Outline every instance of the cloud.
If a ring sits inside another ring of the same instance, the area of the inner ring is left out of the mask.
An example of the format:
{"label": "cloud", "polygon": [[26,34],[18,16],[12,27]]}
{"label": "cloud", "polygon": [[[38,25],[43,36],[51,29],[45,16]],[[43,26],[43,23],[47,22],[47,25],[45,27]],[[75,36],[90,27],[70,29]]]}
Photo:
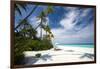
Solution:
{"label": "cloud", "polygon": [[89,8],[88,9],[84,9],[81,15],[79,16],[84,17],[87,15],[88,15],[88,13],[93,9]]}
{"label": "cloud", "polygon": [[65,15],[65,18],[60,21],[61,26],[62,26],[67,30],[72,29],[76,23],[74,22],[73,24],[73,21],[77,18],[78,14],[76,11],[71,11]]}
{"label": "cloud", "polygon": [[[93,30],[95,29],[93,27],[95,25],[91,24],[91,25],[89,25],[80,31],[78,32],[73,34],[68,34],[66,33],[67,31],[65,31],[62,29],[62,30],[60,29],[60,30],[58,29],[58,31],[56,29],[55,30],[53,29],[53,33],[55,31],[55,33],[54,33],[56,35],[53,41],[56,43],[93,43],[93,41],[94,40],[93,37],[94,37],[94,33]],[[56,33],[56,31],[58,32]],[[65,34],[64,34],[65,33]]]}
{"label": "cloud", "polygon": [[[82,28],[82,26],[78,26],[77,28],[76,24],[80,21],[83,21],[80,23],[84,24],[82,23],[87,22],[88,24],[88,21],[85,21],[84,17],[85,19],[90,12],[92,10],[90,8],[84,9],[80,9],[73,7],[68,7],[64,9],[69,10],[68,14],[67,12],[64,18],[60,21],[60,25],[64,28],[59,27],[59,28],[52,29],[52,31],[55,37],[53,41],[55,42],[53,43],[93,43],[94,31],[93,33],[94,27],[93,23],[89,23],[89,26],[87,23],[86,27]],[[78,30],[80,31],[75,31]]]}

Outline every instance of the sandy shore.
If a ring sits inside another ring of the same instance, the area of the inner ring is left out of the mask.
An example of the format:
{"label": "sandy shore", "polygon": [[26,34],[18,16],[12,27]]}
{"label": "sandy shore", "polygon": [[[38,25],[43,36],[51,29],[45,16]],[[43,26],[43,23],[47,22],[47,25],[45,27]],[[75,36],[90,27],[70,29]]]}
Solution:
{"label": "sandy shore", "polygon": [[[94,49],[93,48],[89,48],[75,47],[69,47],[59,46],[58,48],[62,50],[55,51],[54,49],[43,51],[26,51],[24,52],[26,59],[25,58],[26,65],[39,64],[43,64],[58,63],[62,63],[67,62],[65,63],[72,62],[81,62],[90,61],[94,61]],[[34,57],[36,53],[37,54],[38,53],[41,53],[42,56],[39,58]]]}

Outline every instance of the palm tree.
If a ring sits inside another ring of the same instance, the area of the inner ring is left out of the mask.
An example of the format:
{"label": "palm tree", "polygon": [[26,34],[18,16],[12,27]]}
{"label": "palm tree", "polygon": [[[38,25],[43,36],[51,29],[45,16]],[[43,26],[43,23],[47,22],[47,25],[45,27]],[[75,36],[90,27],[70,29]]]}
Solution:
{"label": "palm tree", "polygon": [[30,23],[29,24],[27,20],[24,20],[24,21],[21,26],[19,26],[20,29],[19,34],[24,37],[26,37],[24,38],[28,37],[32,39],[37,39],[36,35],[37,33],[36,29],[35,31],[34,29]]}
{"label": "palm tree", "polygon": [[46,34],[48,39],[50,40],[52,40],[50,39],[54,37],[52,32],[51,31],[49,26],[46,26],[45,31],[46,29]]}
{"label": "palm tree", "polygon": [[47,25],[42,27],[45,31],[46,33],[46,35],[49,35],[52,39],[54,37],[52,32],[51,31],[50,27],[48,26],[50,25]]}
{"label": "palm tree", "polygon": [[[45,27],[47,26],[45,25],[47,20],[46,21],[46,16],[47,18],[48,14],[53,13],[53,7],[52,6],[48,6],[46,10],[42,11],[39,16],[37,16],[40,20],[40,24],[33,30],[35,31],[39,26],[41,28],[40,35],[41,40],[42,38],[42,30],[43,28],[46,32],[47,33],[47,32],[51,33],[49,30],[51,29],[47,30],[46,30],[48,27],[48,25],[46,29]],[[27,22],[27,20],[29,17],[35,10],[38,6],[37,4],[28,15],[22,20],[20,22],[15,28],[16,31],[19,27],[23,26],[24,27],[22,31],[23,31],[25,37],[25,30],[26,32],[25,28],[27,28],[23,25],[29,25],[28,23],[30,22]],[[26,10],[25,6],[27,5],[19,4],[15,4],[16,10],[19,11],[20,15],[21,14],[20,7],[18,6],[20,6],[24,9]],[[27,24],[25,24],[25,23],[26,23]],[[32,28],[31,27],[31,29],[32,29]],[[47,35],[48,34],[46,34],[46,35]]]}
{"label": "palm tree", "polygon": [[[40,37],[42,40],[42,30],[43,28],[46,32],[46,36],[48,31],[50,34],[51,32],[49,26],[46,25],[47,19],[46,19],[48,15],[54,12],[53,9],[53,7],[52,6],[48,6],[46,10],[42,11],[38,17],[37,15],[38,19],[39,17],[40,23],[35,29],[37,29],[39,26],[41,30],[40,31]],[[48,28],[49,28],[49,29],[48,30]]]}
{"label": "palm tree", "polygon": [[[34,12],[38,6],[38,4],[33,7],[33,8],[30,12],[24,19],[21,20],[19,23],[15,28],[16,31],[17,31],[17,33],[22,34],[25,37],[26,35],[28,35],[29,37],[36,39],[36,34],[37,33],[34,28],[32,28],[31,24],[28,22],[28,19]],[[20,8],[24,9],[26,12],[27,8],[26,8],[27,4],[20,4],[18,3],[18,4],[15,4],[15,11],[17,11],[20,15],[22,15],[21,9]],[[28,30],[27,27],[29,27]],[[20,31],[18,32],[18,30]],[[27,34],[27,33],[29,33]],[[20,30],[19,29],[20,29]],[[19,32],[20,32],[20,33]],[[29,35],[28,35],[29,34]]]}
{"label": "palm tree", "polygon": [[44,12],[45,11],[42,11],[39,16],[36,17],[40,20],[40,25],[39,23],[38,27],[39,25],[41,30],[40,31],[40,37],[42,40],[42,29],[44,25],[45,22],[46,24],[46,16]]}

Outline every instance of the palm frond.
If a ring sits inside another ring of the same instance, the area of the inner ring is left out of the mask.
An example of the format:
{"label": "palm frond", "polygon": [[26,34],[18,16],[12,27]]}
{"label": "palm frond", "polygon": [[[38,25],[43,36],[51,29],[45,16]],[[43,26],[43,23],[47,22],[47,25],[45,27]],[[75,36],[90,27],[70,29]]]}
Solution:
{"label": "palm frond", "polygon": [[27,8],[26,10],[27,4],[20,4],[21,8],[23,8],[26,12]]}
{"label": "palm frond", "polygon": [[35,6],[32,10],[24,19],[19,22],[19,24],[15,27],[15,31],[20,25],[22,25],[25,20],[27,20],[27,19],[35,10],[38,6]]}
{"label": "palm frond", "polygon": [[53,6],[48,6],[46,10],[45,11],[46,15],[50,14],[54,12]]}
{"label": "palm frond", "polygon": [[20,8],[19,9],[18,4],[15,4],[15,11],[17,11],[21,16],[22,14]]}
{"label": "palm frond", "polygon": [[16,11],[21,15],[22,15],[21,8],[26,11],[26,8],[27,4],[17,4],[19,3],[15,4],[15,11]]}

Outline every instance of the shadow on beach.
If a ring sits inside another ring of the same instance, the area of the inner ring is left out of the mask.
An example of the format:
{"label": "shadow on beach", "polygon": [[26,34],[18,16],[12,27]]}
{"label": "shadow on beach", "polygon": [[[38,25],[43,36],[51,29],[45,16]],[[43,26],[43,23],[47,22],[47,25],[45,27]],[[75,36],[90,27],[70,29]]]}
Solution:
{"label": "shadow on beach", "polygon": [[50,60],[52,60],[52,55],[46,54],[42,56],[39,58],[45,61]]}
{"label": "shadow on beach", "polygon": [[25,61],[24,59],[26,65],[31,65],[37,62],[39,60],[37,59],[36,58],[32,56],[25,57]]}
{"label": "shadow on beach", "polygon": [[45,54],[43,55],[39,58],[34,57],[36,56],[31,56],[25,57],[25,61],[24,59],[26,65],[30,65],[34,64],[38,61],[40,60],[44,61],[51,60],[52,62],[52,56],[48,54]]}
{"label": "shadow on beach", "polygon": [[93,59],[94,58],[94,54],[88,53],[84,53],[80,58],[82,59],[86,57],[90,59]]}

